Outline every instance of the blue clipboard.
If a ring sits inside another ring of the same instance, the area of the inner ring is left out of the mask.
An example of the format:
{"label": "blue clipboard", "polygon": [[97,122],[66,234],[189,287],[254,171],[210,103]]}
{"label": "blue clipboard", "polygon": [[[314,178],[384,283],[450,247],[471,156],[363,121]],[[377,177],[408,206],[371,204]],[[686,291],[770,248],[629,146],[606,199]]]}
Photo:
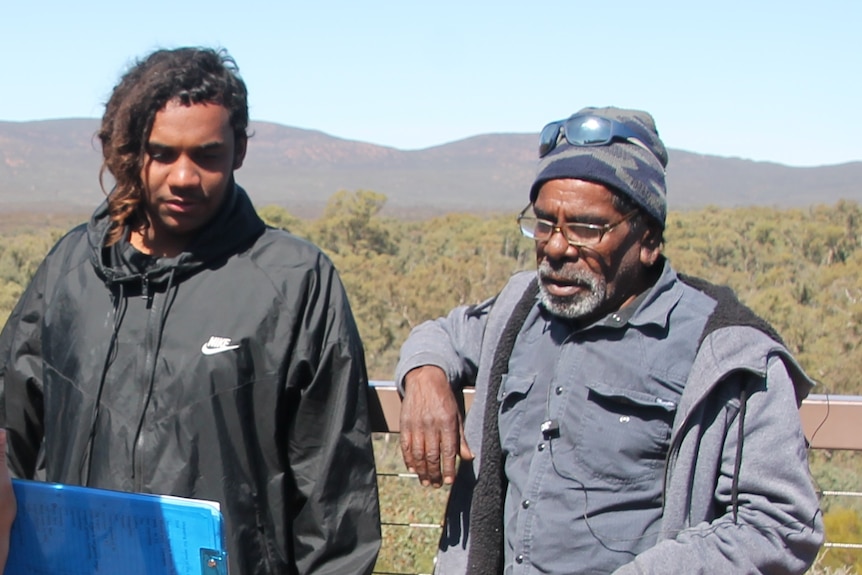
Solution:
{"label": "blue clipboard", "polygon": [[19,510],[12,527],[6,575],[202,575],[227,575],[228,571],[222,516],[217,503],[176,497],[127,493],[98,489],[12,479]]}

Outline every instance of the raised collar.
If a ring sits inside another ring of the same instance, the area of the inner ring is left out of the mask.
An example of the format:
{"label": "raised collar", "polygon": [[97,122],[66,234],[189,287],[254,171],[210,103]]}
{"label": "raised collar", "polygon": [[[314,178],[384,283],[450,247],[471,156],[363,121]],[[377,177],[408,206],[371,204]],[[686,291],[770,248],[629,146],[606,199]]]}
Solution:
{"label": "raised collar", "polygon": [[662,258],[662,270],[660,276],[650,288],[641,294],[628,305],[607,315],[593,323],[590,327],[600,327],[619,328],[628,324],[634,326],[642,326],[653,324],[663,328],[667,328],[670,315],[680,300],[683,294],[683,288],[679,281],[676,273],[666,259]]}

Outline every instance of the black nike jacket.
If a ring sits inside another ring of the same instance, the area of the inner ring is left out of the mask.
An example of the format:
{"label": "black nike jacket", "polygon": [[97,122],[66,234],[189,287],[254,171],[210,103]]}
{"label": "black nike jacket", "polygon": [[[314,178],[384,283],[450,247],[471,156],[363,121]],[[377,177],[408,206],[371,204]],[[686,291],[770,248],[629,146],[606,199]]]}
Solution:
{"label": "black nike jacket", "polygon": [[0,425],[9,428],[9,461],[15,475],[125,491],[176,495],[219,501],[225,520],[232,575],[268,574],[337,575],[370,573],[379,550],[380,534],[376,480],[367,409],[367,380],[361,342],[341,283],[331,262],[312,244],[262,223],[245,192],[236,186],[214,219],[187,250],[175,258],[155,258],[141,254],[125,242],[104,248],[108,222],[105,204],[90,219],[64,236],[43,261],[0,336]]}

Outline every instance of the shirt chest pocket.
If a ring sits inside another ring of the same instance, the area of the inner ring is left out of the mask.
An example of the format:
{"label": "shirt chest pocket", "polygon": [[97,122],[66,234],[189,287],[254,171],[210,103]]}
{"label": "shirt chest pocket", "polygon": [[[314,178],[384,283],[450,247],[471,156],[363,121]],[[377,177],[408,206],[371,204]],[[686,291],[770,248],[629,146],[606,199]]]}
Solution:
{"label": "shirt chest pocket", "polygon": [[656,480],[663,467],[669,446],[672,424],[676,409],[676,403],[641,391],[618,388],[599,382],[592,382],[586,385],[586,397],[581,406],[569,412],[575,411],[573,434],[563,433],[553,447],[554,463],[564,476],[567,470],[575,479],[589,478],[610,484],[627,485]]}
{"label": "shirt chest pocket", "polygon": [[502,449],[506,453],[518,455],[518,442],[523,423],[523,418],[526,407],[526,400],[534,384],[535,376],[504,374],[496,397],[499,403],[498,424]]}

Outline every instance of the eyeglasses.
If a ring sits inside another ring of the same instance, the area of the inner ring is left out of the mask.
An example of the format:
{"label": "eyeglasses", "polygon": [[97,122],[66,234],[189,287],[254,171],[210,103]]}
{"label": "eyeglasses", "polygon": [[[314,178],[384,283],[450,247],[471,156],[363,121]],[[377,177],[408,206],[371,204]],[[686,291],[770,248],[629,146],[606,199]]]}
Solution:
{"label": "eyeglasses", "polygon": [[592,247],[598,245],[605,235],[623,223],[631,219],[637,214],[639,210],[633,210],[614,223],[602,225],[572,222],[568,222],[559,227],[553,222],[525,213],[534,205],[529,203],[519,215],[517,219],[522,234],[527,238],[542,242],[549,241],[553,234],[558,231],[563,234],[569,245],[577,247]]}
{"label": "eyeglasses", "polygon": [[623,124],[614,120],[594,115],[574,115],[569,118],[549,123],[543,129],[540,136],[539,157],[542,158],[555,149],[558,144],[561,133],[572,146],[599,146],[611,144],[615,139],[626,141],[640,146],[654,155],[656,154],[641,140],[641,136]]}

